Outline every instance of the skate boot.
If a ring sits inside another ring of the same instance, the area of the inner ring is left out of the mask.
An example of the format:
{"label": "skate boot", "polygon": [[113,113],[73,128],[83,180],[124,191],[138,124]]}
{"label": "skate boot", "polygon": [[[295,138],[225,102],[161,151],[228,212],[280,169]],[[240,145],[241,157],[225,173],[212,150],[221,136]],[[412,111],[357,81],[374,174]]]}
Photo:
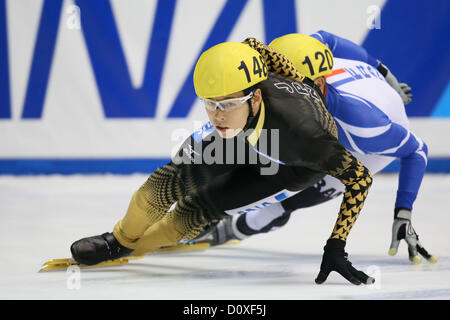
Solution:
{"label": "skate boot", "polygon": [[112,233],[104,233],[104,234],[81,239],[75,242],[71,246],[71,251],[73,259],[79,263],[87,265],[94,265],[109,260],[117,259],[129,255],[134,250],[122,246],[116,239]]}
{"label": "skate boot", "polygon": [[240,240],[234,234],[232,228],[232,217],[228,216],[224,218],[213,223],[208,227],[194,239],[198,242],[205,242],[210,243],[211,246],[215,246],[223,244],[231,240]]}

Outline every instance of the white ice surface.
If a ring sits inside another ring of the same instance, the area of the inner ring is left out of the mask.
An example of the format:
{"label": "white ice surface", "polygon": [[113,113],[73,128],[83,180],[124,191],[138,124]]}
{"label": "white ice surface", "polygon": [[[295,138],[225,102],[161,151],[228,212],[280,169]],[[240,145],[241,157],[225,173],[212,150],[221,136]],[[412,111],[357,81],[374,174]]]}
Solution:
{"label": "white ice surface", "polygon": [[390,257],[387,253],[390,242],[393,211],[397,182],[397,175],[377,175],[363,210],[349,237],[346,249],[354,266],[374,276],[378,282],[372,286],[353,286],[336,273],[332,273],[325,284],[319,286],[314,283],[321,262],[322,250],[336,220],[340,198],[313,208],[294,212],[288,225],[272,233],[255,236],[238,244],[212,248],[205,251],[153,254],[124,266],[81,270],[80,289],[69,289],[67,283],[70,275],[64,271],[37,273],[41,265],[46,259],[70,257],[69,245],[79,238],[111,231],[114,225],[124,214],[132,194],[146,179],[147,175],[116,176],[103,175],[99,176],[0,176],[0,299],[162,299],[166,300],[229,299],[450,299],[450,244],[449,239],[450,205],[450,175],[426,175],[413,212],[413,224],[425,248],[439,258],[438,263],[433,265],[425,261],[420,265],[409,265],[406,244],[401,243],[397,257]]}

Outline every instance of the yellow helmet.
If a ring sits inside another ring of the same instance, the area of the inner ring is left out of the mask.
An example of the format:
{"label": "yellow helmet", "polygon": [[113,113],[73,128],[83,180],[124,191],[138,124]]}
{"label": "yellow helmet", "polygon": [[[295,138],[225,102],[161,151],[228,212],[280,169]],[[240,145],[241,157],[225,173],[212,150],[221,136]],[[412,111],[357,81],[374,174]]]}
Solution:
{"label": "yellow helmet", "polygon": [[283,54],[290,60],[301,73],[310,78],[313,79],[330,74],[332,72],[333,64],[333,55],[329,48],[324,44],[312,37],[301,34],[290,34],[274,39],[269,45],[270,47]]}
{"label": "yellow helmet", "polygon": [[193,77],[195,92],[201,98],[211,98],[225,96],[248,88],[268,78],[268,73],[266,64],[263,58],[258,52],[247,45],[242,43],[228,42],[223,42],[203,52],[198,61],[195,68]]}

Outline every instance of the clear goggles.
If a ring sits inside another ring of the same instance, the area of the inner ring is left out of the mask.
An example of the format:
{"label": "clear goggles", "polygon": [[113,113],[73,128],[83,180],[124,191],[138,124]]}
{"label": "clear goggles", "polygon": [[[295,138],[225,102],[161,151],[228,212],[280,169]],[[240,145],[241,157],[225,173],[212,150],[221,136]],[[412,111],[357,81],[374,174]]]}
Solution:
{"label": "clear goggles", "polygon": [[220,108],[220,110],[228,112],[236,109],[241,107],[247,101],[251,98],[253,97],[254,91],[253,89],[247,96],[236,98],[234,98],[218,101],[202,98],[200,99],[205,108],[210,111],[214,111],[218,108]]}

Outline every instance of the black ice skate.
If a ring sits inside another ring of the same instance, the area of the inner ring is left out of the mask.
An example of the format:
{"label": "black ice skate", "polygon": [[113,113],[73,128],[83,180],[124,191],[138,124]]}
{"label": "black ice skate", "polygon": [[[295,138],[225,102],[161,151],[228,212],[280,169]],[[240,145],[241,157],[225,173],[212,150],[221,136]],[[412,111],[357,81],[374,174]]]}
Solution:
{"label": "black ice skate", "polygon": [[101,235],[84,238],[74,242],[71,246],[71,251],[73,259],[79,263],[86,265],[94,265],[106,261],[128,256],[133,250],[122,246],[116,239],[112,233],[105,233]]}

